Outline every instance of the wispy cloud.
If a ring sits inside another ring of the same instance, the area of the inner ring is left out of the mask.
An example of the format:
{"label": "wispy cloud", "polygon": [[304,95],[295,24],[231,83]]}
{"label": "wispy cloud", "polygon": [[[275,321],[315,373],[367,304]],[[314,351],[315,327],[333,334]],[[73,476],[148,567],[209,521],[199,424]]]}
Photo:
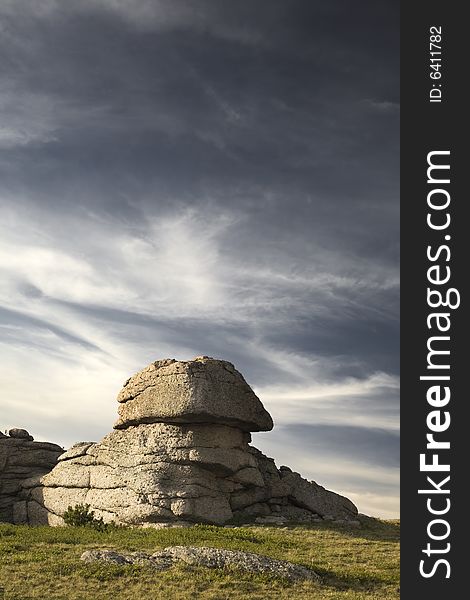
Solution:
{"label": "wispy cloud", "polygon": [[29,93],[23,94],[19,89],[4,89],[0,91],[0,150],[33,144],[42,144],[56,141],[56,124],[54,116],[54,108],[48,97],[40,94]]}
{"label": "wispy cloud", "polygon": [[317,370],[317,377],[312,379],[307,387],[289,386],[259,387],[257,392],[271,408],[271,410],[281,423],[303,423],[352,425],[398,431],[399,427],[397,409],[398,387],[398,379],[383,373],[377,373],[365,378],[347,378],[326,383],[323,378],[331,367],[327,361],[319,361],[321,366]]}
{"label": "wispy cloud", "polygon": [[367,99],[363,101],[366,106],[378,112],[389,113],[398,113],[400,106],[398,102],[391,101],[387,100]]}

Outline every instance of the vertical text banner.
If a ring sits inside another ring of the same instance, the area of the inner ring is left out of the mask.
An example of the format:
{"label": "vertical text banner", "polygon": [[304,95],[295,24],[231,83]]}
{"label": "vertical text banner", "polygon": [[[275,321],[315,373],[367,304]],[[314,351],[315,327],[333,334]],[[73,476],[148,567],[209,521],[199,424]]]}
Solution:
{"label": "vertical text banner", "polygon": [[462,187],[468,171],[464,163],[468,155],[469,120],[464,107],[464,91],[468,86],[468,75],[465,22],[462,3],[432,1],[401,3],[401,324],[401,382],[402,488],[401,597],[405,600],[444,598],[460,598],[467,569],[463,542],[469,528],[463,509],[465,498],[464,485],[468,477],[465,463],[469,453],[470,433],[467,429],[466,406],[469,401],[464,386],[469,350],[465,346],[465,323],[468,318],[467,289],[470,234],[465,217],[468,194]]}

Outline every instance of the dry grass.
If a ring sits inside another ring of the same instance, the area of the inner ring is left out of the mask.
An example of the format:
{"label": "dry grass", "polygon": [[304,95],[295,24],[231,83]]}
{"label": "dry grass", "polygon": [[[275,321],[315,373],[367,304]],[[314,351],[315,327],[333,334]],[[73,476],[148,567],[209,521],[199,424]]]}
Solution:
{"label": "dry grass", "polygon": [[[186,529],[114,529],[104,534],[91,529],[71,527],[59,528],[15,526],[0,524],[0,586],[5,587],[5,600],[45,599],[50,600],[139,600],[182,600],[198,598],[205,600],[262,600],[274,598],[278,600],[330,599],[345,600],[372,599],[389,600],[398,598],[399,560],[399,523],[363,519],[363,528],[349,529],[328,524],[291,528],[259,527],[222,528],[201,525]],[[179,544],[213,546],[249,551],[295,562],[315,569],[324,578],[321,584],[310,582],[291,584],[277,577],[247,575],[236,571],[224,571],[201,568],[180,567],[158,574],[145,567],[84,564],[79,560],[84,549],[97,548],[155,551],[166,546]]]}

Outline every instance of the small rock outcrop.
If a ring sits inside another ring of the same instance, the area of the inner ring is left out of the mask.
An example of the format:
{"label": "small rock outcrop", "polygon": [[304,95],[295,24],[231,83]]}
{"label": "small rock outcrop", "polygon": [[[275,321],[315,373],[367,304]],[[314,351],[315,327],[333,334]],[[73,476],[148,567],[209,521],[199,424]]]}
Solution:
{"label": "small rock outcrop", "polygon": [[309,580],[320,581],[319,575],[307,567],[286,561],[274,559],[266,556],[240,551],[235,551],[218,548],[182,546],[172,546],[151,555],[142,552],[120,553],[109,550],[87,550],[81,556],[81,560],[87,563],[102,562],[110,564],[127,565],[136,564],[149,566],[158,571],[166,570],[179,562],[194,566],[223,569],[236,569],[251,573],[272,575],[286,579],[292,582]]}
{"label": "small rock outcrop", "polygon": [[35,478],[23,482],[22,499],[15,504],[16,523],[61,525],[66,508],[80,504],[88,504],[98,517],[121,524],[159,527],[174,524],[201,522],[223,524],[233,520],[275,522],[330,519],[349,520],[357,516],[357,509],[348,499],[304,479],[287,467],[277,468],[273,460],[251,446],[251,431],[270,430],[273,425],[271,417],[242,376],[231,363],[206,357],[198,357],[191,361],[162,360],[153,363],[127,381],[118,396],[119,418],[112,431],[98,443],[80,442],[60,456],[57,466],[39,480]]}
{"label": "small rock outcrop", "polygon": [[63,448],[53,443],[33,441],[33,437],[24,429],[13,428],[9,430],[8,435],[0,433],[0,521],[13,523],[15,519],[22,519],[23,515],[16,514],[14,507],[16,501],[18,501],[23,482],[32,478],[38,478],[48,472],[56,465],[58,457],[64,452]]}

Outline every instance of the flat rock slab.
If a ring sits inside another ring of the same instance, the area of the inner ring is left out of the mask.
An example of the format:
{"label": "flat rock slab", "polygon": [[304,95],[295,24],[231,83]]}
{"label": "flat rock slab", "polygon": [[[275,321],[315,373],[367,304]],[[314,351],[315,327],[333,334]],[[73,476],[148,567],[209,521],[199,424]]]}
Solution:
{"label": "flat rock slab", "polygon": [[319,575],[310,569],[287,561],[283,561],[252,553],[207,547],[172,546],[151,555],[142,552],[126,553],[120,553],[109,550],[87,550],[81,555],[81,560],[88,563],[100,561],[106,563],[123,565],[130,564],[138,564],[147,565],[161,571],[181,562],[194,566],[222,569],[237,569],[251,573],[268,574],[281,577],[293,582],[307,580],[321,581]]}
{"label": "flat rock slab", "polygon": [[120,553],[109,550],[86,550],[81,556],[81,560],[87,563],[101,562],[116,565],[129,565],[133,564],[149,566],[158,571],[162,571],[171,568],[175,562],[172,556],[155,558],[151,555],[142,552]]}

